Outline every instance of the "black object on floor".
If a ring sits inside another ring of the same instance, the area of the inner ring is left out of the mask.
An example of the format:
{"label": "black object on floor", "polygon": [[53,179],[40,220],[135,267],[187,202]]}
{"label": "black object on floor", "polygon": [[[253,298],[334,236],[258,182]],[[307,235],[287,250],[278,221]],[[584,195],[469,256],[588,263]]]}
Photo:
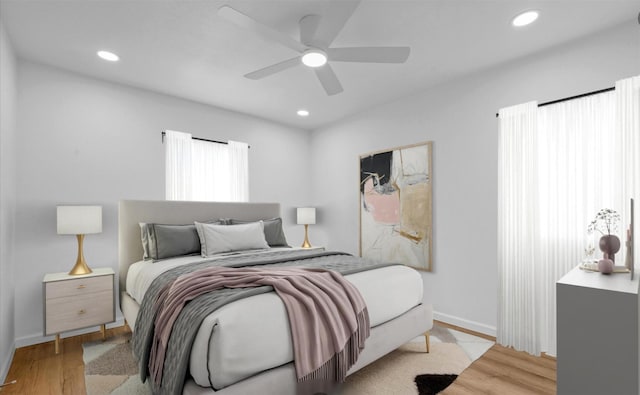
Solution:
{"label": "black object on floor", "polygon": [[416,376],[414,380],[417,386],[420,395],[435,395],[447,388],[458,376],[454,374],[425,374]]}

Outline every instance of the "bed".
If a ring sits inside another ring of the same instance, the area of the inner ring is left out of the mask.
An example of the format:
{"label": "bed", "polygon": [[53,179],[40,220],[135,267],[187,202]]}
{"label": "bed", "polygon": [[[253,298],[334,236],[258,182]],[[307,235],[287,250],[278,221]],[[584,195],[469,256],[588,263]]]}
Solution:
{"label": "bed", "polygon": [[[198,329],[190,357],[189,368],[182,394],[215,394],[226,395],[259,393],[292,394],[301,393],[292,358],[290,335],[286,322],[286,312],[276,294],[272,292],[249,297],[226,305],[207,316]],[[242,223],[281,217],[280,205],[276,203],[224,203],[124,200],[119,203],[119,266],[120,306],[127,323],[134,330],[144,291],[149,286],[154,270],[162,272],[161,266],[177,266],[203,259],[197,256],[176,257],[155,265],[141,260],[143,253],[139,223],[184,224],[216,218],[232,218]],[[428,332],[432,326],[432,308],[422,303],[422,280],[417,272],[405,266],[394,265],[344,276],[360,291],[368,306],[371,323],[371,332],[357,361],[347,374],[355,372],[410,340]],[[251,254],[277,253],[278,247],[267,251],[256,251]],[[384,284],[386,291],[381,293]]]}

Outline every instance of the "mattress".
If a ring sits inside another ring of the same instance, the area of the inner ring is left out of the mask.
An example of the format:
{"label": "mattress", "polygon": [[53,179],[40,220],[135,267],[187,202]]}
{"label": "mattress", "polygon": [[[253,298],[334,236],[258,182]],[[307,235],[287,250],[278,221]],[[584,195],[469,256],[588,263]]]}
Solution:
{"label": "mattress", "polygon": [[[272,292],[242,299],[224,306],[207,317],[200,327],[193,346],[190,359],[190,373],[198,385],[220,389],[263,371],[289,363],[293,360],[293,349],[286,309],[278,296]],[[367,305],[372,328],[399,316],[421,303],[423,298],[423,283],[419,272],[405,266],[394,265],[345,276],[360,292]],[[154,278],[173,267],[199,261],[200,257],[190,256],[156,262],[142,261],[131,265],[127,277],[127,293],[139,303]]]}

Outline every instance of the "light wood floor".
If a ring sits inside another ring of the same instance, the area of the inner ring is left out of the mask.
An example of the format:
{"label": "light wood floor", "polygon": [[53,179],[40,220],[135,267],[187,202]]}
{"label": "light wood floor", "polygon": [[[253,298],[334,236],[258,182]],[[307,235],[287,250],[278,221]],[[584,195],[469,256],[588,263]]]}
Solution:
{"label": "light wood floor", "polygon": [[[5,386],[0,391],[0,395],[16,394],[25,395],[65,394],[74,395],[80,395],[85,394],[84,367],[82,356],[82,344],[89,341],[101,339],[100,331],[93,333],[61,339],[60,353],[56,355],[54,351],[54,341],[20,348],[15,351],[12,363],[6,378],[6,382],[17,380],[16,384]],[[129,330],[127,326],[122,326],[106,330],[107,337],[124,333]]]}
{"label": "light wood floor", "polygon": [[[442,394],[449,395],[494,394],[498,395],[507,394],[511,395],[530,394],[540,395],[545,394],[556,394],[557,390],[556,379],[556,362],[555,358],[545,356],[541,357],[534,357],[524,352],[520,352],[496,344],[464,371]],[[444,323],[436,321],[439,325],[451,328],[495,341],[495,338]]]}
{"label": "light wood floor", "polygon": [[[556,394],[556,361],[550,358],[535,357],[500,346],[495,345],[461,374],[458,379],[442,393],[448,395],[506,394],[510,395],[523,394]],[[46,343],[20,348],[16,350],[6,381],[18,380],[16,384],[0,389],[0,395],[17,394],[25,395],[64,394],[76,395],[85,393],[84,370],[82,355],[82,343],[100,338],[100,332],[61,339],[61,354],[55,355],[53,342]],[[126,332],[128,328],[123,326],[107,330],[107,336],[112,336]],[[442,323],[439,324],[476,335],[487,337],[480,334]]]}

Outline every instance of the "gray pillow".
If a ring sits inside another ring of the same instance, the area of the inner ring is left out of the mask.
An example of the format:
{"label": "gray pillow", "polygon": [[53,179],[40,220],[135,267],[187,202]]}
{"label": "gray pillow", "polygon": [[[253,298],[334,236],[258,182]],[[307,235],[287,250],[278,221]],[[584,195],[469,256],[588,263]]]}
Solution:
{"label": "gray pillow", "polygon": [[153,260],[157,260],[186,255],[197,254],[200,252],[200,242],[195,225],[170,225],[152,224],[151,230],[152,234],[151,239],[153,240],[150,246],[150,255]]}
{"label": "gray pillow", "polygon": [[208,257],[219,253],[248,250],[263,249],[268,249],[269,247],[265,239],[263,222],[261,221],[232,226],[209,224],[194,222],[200,239],[202,257]]}
{"label": "gray pillow", "polygon": [[143,223],[139,223],[141,231],[141,237],[143,252],[143,260],[151,259],[150,252],[150,229],[152,224]]}
{"label": "gray pillow", "polygon": [[[143,260],[159,260],[173,257],[186,255],[199,254],[201,249],[199,237],[195,225],[191,224],[181,225],[174,225],[147,223],[140,223],[141,231],[141,238],[143,249]],[[205,222],[207,223],[220,224],[224,222],[217,220]]]}
{"label": "gray pillow", "polygon": [[[289,247],[282,226],[282,218],[274,218],[270,219],[262,220],[264,224],[264,230],[265,238],[267,242],[270,247]],[[245,221],[241,220],[231,219],[230,222],[231,225],[242,224],[253,222],[258,222],[256,221]]]}

